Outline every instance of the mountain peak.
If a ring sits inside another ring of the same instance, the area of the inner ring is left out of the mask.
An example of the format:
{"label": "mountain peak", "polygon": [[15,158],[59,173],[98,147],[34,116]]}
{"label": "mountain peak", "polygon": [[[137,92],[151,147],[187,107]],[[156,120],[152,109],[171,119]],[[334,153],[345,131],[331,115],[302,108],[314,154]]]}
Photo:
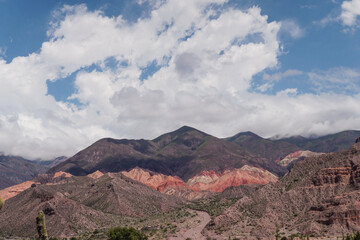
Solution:
{"label": "mountain peak", "polygon": [[229,138],[231,142],[231,139],[233,139],[233,140],[240,137],[245,136],[253,137],[256,138],[260,138],[258,139],[263,138],[258,135],[250,131],[245,131],[247,132],[241,132]]}
{"label": "mountain peak", "polygon": [[173,140],[186,134],[195,135],[201,135],[201,137],[209,136],[208,134],[201,131],[197,129],[185,125],[176,130],[162,135],[153,140],[155,142],[159,142],[165,140],[163,139],[171,140],[169,139]]}

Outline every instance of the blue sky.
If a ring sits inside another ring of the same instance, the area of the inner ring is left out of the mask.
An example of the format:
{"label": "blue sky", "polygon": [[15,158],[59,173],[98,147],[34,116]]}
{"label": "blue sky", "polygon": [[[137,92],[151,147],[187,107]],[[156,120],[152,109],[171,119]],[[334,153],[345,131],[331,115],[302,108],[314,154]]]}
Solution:
{"label": "blue sky", "polygon": [[0,151],[32,158],[49,158],[61,155],[71,155],[101,137],[151,138],[184,125],[190,125],[219,137],[226,137],[241,131],[252,131],[264,137],[300,135],[321,135],[349,129],[360,129],[359,91],[360,87],[360,31],[359,27],[360,1],[321,0],[317,1],[303,0],[221,0],[177,1],[153,0],[123,1],[116,0],[88,1],[0,0],[0,96]]}

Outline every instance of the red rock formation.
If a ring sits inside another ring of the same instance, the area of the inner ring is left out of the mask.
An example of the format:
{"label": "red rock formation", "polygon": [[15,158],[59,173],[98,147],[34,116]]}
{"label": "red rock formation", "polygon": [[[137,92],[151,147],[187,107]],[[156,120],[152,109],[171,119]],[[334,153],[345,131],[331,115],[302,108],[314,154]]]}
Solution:
{"label": "red rock formation", "polygon": [[122,171],[121,173],[126,176],[132,179],[143,183],[148,186],[153,188],[161,192],[165,191],[169,188],[175,188],[179,189],[183,188],[187,188],[187,186],[185,182],[178,177],[176,176],[165,176],[167,175],[157,173],[142,169],[137,167],[128,172],[126,171]]}
{"label": "red rock formation", "polygon": [[1,190],[0,191],[0,199],[1,197],[4,201],[5,200],[9,199],[15,196],[25,190],[31,187],[32,184],[39,184],[33,181],[27,181]]}
{"label": "red rock formation", "polygon": [[240,169],[227,170],[221,175],[216,173],[212,171],[205,171],[188,180],[187,184],[197,191],[203,191],[222,192],[227,188],[233,186],[238,186],[248,184],[266,184],[270,182],[276,182],[278,178],[276,176],[265,170],[245,165]]}
{"label": "red rock formation", "polygon": [[104,175],[105,174],[98,170],[92,173],[87,175],[89,177],[95,179],[97,179]]}
{"label": "red rock formation", "polygon": [[[164,175],[139,168],[135,168],[128,172],[124,171],[121,173],[130,178],[143,183],[161,192],[173,195],[176,191],[180,191],[186,189],[198,192],[202,191],[221,192],[227,188],[232,186],[236,186],[248,184],[265,184],[277,181],[277,177],[271,173],[265,170],[245,165],[240,169],[227,170],[223,174],[219,174],[212,170],[208,171],[203,171],[192,178],[186,183],[178,177]],[[197,194],[192,194],[191,197],[196,197]]]}
{"label": "red rock formation", "polygon": [[62,180],[63,179],[72,177],[73,175],[70,174],[65,172],[60,171],[53,174],[40,174],[32,180],[21,183],[4,189],[0,190],[0,197],[4,200],[10,199],[11,198],[15,196],[29,188],[34,184],[43,184],[52,185],[56,184]]}

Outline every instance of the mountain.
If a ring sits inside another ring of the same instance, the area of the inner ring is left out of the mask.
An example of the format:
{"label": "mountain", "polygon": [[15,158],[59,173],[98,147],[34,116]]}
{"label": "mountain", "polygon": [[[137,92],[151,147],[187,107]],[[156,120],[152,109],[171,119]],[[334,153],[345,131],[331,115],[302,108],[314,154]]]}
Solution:
{"label": "mountain", "polygon": [[119,140],[107,138],[99,140],[87,148],[65,161],[55,167],[50,169],[49,172],[65,171],[75,175],[86,175],[97,170],[104,172],[112,172],[127,171],[132,169],[138,167],[167,175],[177,176],[186,181],[200,172],[206,170],[212,170],[218,172],[223,172],[228,169],[239,168],[245,165],[249,165],[265,169],[277,174],[283,174],[286,170],[274,162],[253,154],[237,144],[221,139],[212,136],[190,127],[185,126],[177,130],[160,136],[153,140],[129,140],[125,139]]}
{"label": "mountain", "polygon": [[149,216],[169,211],[183,203],[182,201],[175,197],[163,194],[143,184],[126,177],[119,173],[108,173],[96,178],[86,176],[65,178],[60,182],[49,184],[35,184],[26,190],[7,200],[3,208],[0,212],[0,231],[1,235],[11,235],[21,237],[34,237],[36,234],[34,224],[38,211],[42,210],[46,216],[47,229],[50,236],[67,236],[76,235],[85,232],[90,232],[100,228],[107,228],[126,223],[120,222],[127,219],[123,217],[140,217]]}
{"label": "mountain", "polygon": [[360,131],[350,130],[349,131],[345,131],[316,138],[306,138],[298,136],[282,139],[281,140],[295,145],[304,150],[309,150],[315,152],[321,152],[325,153],[334,152],[345,150],[352,146],[354,140],[360,136]]}
{"label": "mountain", "polygon": [[50,161],[33,161],[27,160],[21,157],[0,155],[0,189],[2,189],[14,185],[18,184],[31,179],[39,174],[44,173],[49,169],[62,161],[66,160],[64,157],[58,158],[54,160]]}
{"label": "mountain", "polygon": [[307,150],[319,153],[324,153],[335,152],[345,150],[352,146],[354,140],[360,135],[360,131],[350,130],[315,138],[307,138],[300,136],[293,136],[293,137],[276,140],[263,138],[251,132],[242,132],[225,139],[231,142],[235,143],[252,153],[270,160],[279,161],[289,154],[302,150]]}
{"label": "mountain", "polygon": [[276,230],[286,236],[297,234],[320,236],[340,236],[347,233],[358,231],[360,226],[360,141],[348,150],[334,153],[325,154],[314,157],[309,157],[294,164],[290,172],[277,182],[269,184],[242,198],[218,216],[209,224],[208,229],[215,232],[247,239],[261,239],[274,238]]}
{"label": "mountain", "polygon": [[241,132],[229,138],[225,139],[229,141],[237,144],[252,153],[267,159],[274,161],[280,159],[284,157],[290,153],[297,151],[301,149],[300,147],[292,143],[285,141],[280,140],[276,141],[269,139],[265,139],[251,132]]}

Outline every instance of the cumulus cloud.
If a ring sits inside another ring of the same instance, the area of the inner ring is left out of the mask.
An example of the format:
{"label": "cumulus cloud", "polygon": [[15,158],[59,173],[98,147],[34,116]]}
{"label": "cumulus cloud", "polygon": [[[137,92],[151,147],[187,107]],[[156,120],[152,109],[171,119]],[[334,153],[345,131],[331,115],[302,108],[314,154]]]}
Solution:
{"label": "cumulus cloud", "polygon": [[[284,136],[295,134],[323,134],[356,127],[360,119],[360,110],[356,107],[360,97],[356,95],[346,97],[333,93],[326,93],[318,95],[299,95],[296,89],[290,88],[272,96],[251,92],[252,78],[266,69],[278,67],[278,57],[280,53],[278,36],[282,23],[269,22],[258,7],[241,10],[223,6],[226,0],[175,1],[142,1],[138,4],[150,3],[152,7],[150,15],[130,23],[119,16],[109,17],[100,11],[89,11],[85,5],[65,6],[54,13],[54,19],[48,32],[49,40],[43,43],[39,51],[28,56],[14,58],[10,64],[0,59],[0,151],[32,158],[49,158],[61,155],[71,155],[102,137],[152,138],[186,124],[193,126],[220,137],[228,136],[240,131],[250,130],[267,137],[277,134]],[[74,73],[76,91],[69,99],[78,100],[81,105],[57,101],[47,91],[46,81],[56,81]],[[264,75],[270,82],[301,74],[298,70],[290,70],[278,75]],[[156,67],[146,79],[141,79],[142,71],[155,63]],[[113,59],[115,63],[112,67],[107,66],[108,59]],[[291,34],[296,38],[302,35],[297,30]]]}
{"label": "cumulus cloud", "polygon": [[352,26],[357,25],[357,18],[360,14],[360,0],[352,0],[350,1],[344,1],[341,6],[342,9],[341,16],[340,16],[342,21],[345,26]]}

